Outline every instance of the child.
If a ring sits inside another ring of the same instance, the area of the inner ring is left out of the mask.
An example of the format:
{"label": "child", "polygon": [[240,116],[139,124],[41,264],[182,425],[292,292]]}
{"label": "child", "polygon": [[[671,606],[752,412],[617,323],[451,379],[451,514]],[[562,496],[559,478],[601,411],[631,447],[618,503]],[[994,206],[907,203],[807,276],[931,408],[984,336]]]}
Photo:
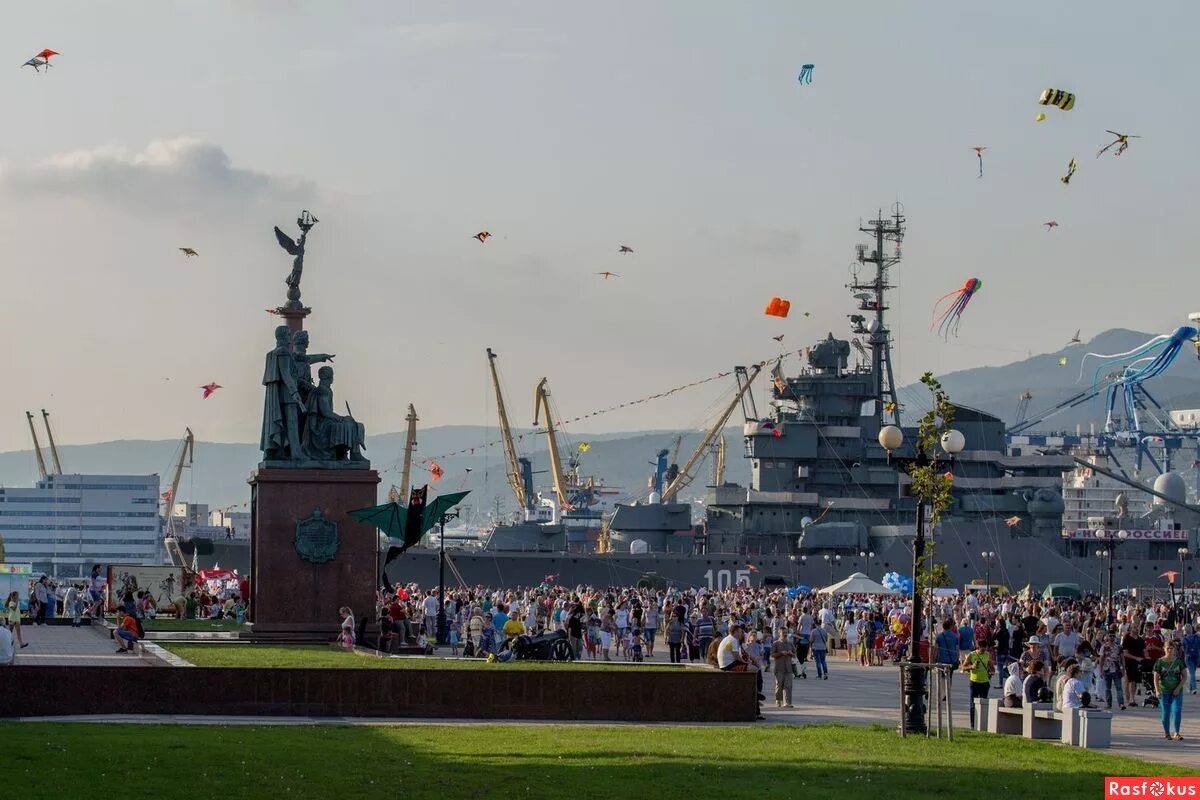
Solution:
{"label": "child", "polygon": [[457,658],[458,655],[459,642],[460,638],[459,629],[457,625],[451,625],[449,632],[449,640],[452,650],[452,655]]}
{"label": "child", "polygon": [[645,641],[640,628],[633,628],[627,637],[626,648],[626,653],[630,661],[635,662],[643,662],[643,649]]}
{"label": "child", "polygon": [[589,656],[594,661],[597,656],[598,644],[600,637],[599,617],[593,612],[589,617],[586,632],[586,645]]}

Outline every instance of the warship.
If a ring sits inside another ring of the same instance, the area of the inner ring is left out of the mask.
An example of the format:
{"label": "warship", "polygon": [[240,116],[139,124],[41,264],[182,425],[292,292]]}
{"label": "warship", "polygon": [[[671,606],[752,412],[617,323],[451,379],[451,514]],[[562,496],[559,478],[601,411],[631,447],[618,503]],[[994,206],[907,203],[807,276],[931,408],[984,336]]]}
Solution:
{"label": "warship", "polygon": [[[799,374],[787,376],[777,361],[762,414],[751,385],[763,365],[736,368],[739,391],[683,469],[667,463],[660,452],[647,502],[617,506],[603,525],[570,526],[555,514],[493,529],[478,549],[447,551],[447,575],[453,584],[498,586],[534,585],[549,581],[567,585],[665,585],[719,589],[738,584],[821,587],[861,571],[877,580],[888,571],[911,576],[917,505],[900,462],[913,455],[916,428],[898,399],[893,373],[892,334],[888,326],[890,274],[900,264],[906,221],[899,203],[890,215],[881,214],[858,228],[869,240],[858,245],[847,288],[855,301],[847,339],[830,335],[803,351]],[[961,453],[941,456],[953,479],[953,501],[932,532],[933,563],[942,564],[955,586],[988,584],[1017,590],[1067,582],[1091,593],[1156,583],[1160,574],[1194,558],[1200,510],[1188,504],[1186,487],[1177,473],[1165,471],[1150,484],[1104,465],[1110,443],[1102,439],[1012,435],[998,416],[956,405],[953,423],[966,439]],[[1098,475],[1150,501],[1132,508],[1120,492],[1113,504],[1064,528],[1064,479],[1077,489]],[[752,468],[748,487],[723,481],[723,426],[740,407],[745,457]],[[392,583],[437,583],[440,551],[415,546],[387,567]],[[703,525],[694,525],[691,505],[673,501],[703,456],[716,451],[717,464],[705,492]],[[523,507],[532,508],[529,468],[508,451],[510,481]],[[878,442],[881,427],[899,425],[906,444],[890,455]]]}

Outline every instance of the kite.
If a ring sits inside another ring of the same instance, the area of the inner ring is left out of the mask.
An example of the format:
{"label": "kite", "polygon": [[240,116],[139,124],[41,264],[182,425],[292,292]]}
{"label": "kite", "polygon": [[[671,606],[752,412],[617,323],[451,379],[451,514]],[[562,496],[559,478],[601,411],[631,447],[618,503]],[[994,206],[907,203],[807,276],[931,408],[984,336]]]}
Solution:
{"label": "kite", "polygon": [[40,69],[44,66],[48,68],[50,66],[48,62],[39,58],[35,57],[28,60],[21,65],[21,67],[31,66],[36,70],[34,71],[40,73]]}
{"label": "kite", "polygon": [[214,382],[210,382],[210,383],[200,387],[203,391],[203,399],[207,399],[214,394],[217,389],[223,388],[222,386]]}
{"label": "kite", "polygon": [[598,272],[594,274],[601,276],[606,280],[611,277],[620,277],[619,274],[607,271]]}
{"label": "kite", "polygon": [[1072,177],[1076,171],[1077,167],[1077,161],[1073,158],[1069,161],[1067,174],[1059,179],[1065,184],[1069,184]]}
{"label": "kite", "polygon": [[39,52],[36,57],[44,60],[49,67],[50,57],[60,54],[56,51],[52,51],[54,50],[47,48]]}
{"label": "kite", "polygon": [[1129,148],[1129,139],[1134,138],[1142,138],[1141,136],[1128,134],[1123,134],[1110,130],[1106,130],[1106,132],[1116,137],[1115,140],[1099,150],[1096,156],[1098,158],[1104,153],[1115,146],[1118,146],[1114,155],[1119,156]]}
{"label": "kite", "polygon": [[265,312],[271,315],[277,315],[280,313],[280,309],[276,308],[268,308]]}
{"label": "kite", "polygon": [[478,240],[481,244],[486,242],[484,241],[493,235],[489,231],[483,230],[471,237]]}
{"label": "kite", "polygon": [[[962,315],[975,293],[982,288],[982,281],[977,278],[968,278],[961,288],[945,294],[936,301],[934,311],[934,318],[931,323],[930,330],[937,324],[939,334],[946,338],[951,334],[956,335]],[[950,302],[943,307],[943,303],[948,300]]]}
{"label": "kite", "polygon": [[1075,333],[1071,338],[1068,343],[1068,345],[1072,344],[1081,343],[1080,334],[1082,329],[1078,329]]}
{"label": "kite", "polygon": [[977,153],[979,168],[979,172],[978,177],[981,178],[983,177],[983,169],[982,152],[988,148],[985,146],[971,148]]}
{"label": "kite", "polygon": [[1046,114],[1044,113],[1040,113],[1035,116],[1035,121],[1040,122],[1045,120],[1046,118]]}
{"label": "kite", "polygon": [[1058,364],[1061,366],[1066,366],[1068,363],[1068,358],[1064,356],[1058,359]]}
{"label": "kite", "polygon": [[1081,361],[1080,378],[1083,372],[1083,365],[1088,357],[1096,357],[1102,360],[1093,375],[1092,390],[1097,394],[1101,372],[1115,364],[1124,367],[1119,376],[1109,387],[1106,403],[1106,414],[1108,426],[1112,424],[1112,415],[1119,389],[1122,393],[1126,419],[1132,422],[1134,431],[1140,430],[1135,390],[1141,383],[1165,372],[1171,365],[1182,349],[1184,342],[1196,340],[1200,332],[1193,326],[1180,326],[1175,332],[1154,337],[1143,345],[1123,353],[1113,354],[1087,353]]}
{"label": "kite", "polygon": [[1048,88],[1043,91],[1038,102],[1042,105],[1053,105],[1063,111],[1069,111],[1074,107],[1075,99],[1075,94],[1066,91]]}
{"label": "kite", "polygon": [[812,84],[812,75],[815,64],[803,64],[797,80],[802,84]]}
{"label": "kite", "polygon": [[782,299],[776,296],[771,298],[765,308],[764,315],[787,318],[790,308],[790,301]]}
{"label": "kite", "polygon": [[430,475],[433,482],[439,481],[442,477],[444,473],[443,469],[438,465],[436,461],[431,461],[429,468]]}
{"label": "kite", "polygon": [[634,250],[630,247],[626,245],[620,245],[619,253],[623,254],[628,253],[634,253]]}
{"label": "kite", "polygon": [[784,334],[781,334],[776,336],[770,337],[774,340],[781,343],[785,336]]}
{"label": "kite", "polygon": [[591,448],[590,442],[581,442],[577,447],[577,451],[582,454],[588,452]]}
{"label": "kite", "polygon": [[1054,220],[1050,220],[1042,224],[1046,226],[1048,231],[1053,228],[1059,226],[1058,222]]}
{"label": "kite", "polygon": [[1020,516],[1013,516],[1006,519],[1005,522],[1008,527],[1013,528],[1017,527],[1020,524],[1021,520]]}
{"label": "kite", "polygon": [[190,247],[180,247],[176,249],[181,251],[186,257],[191,257],[198,256],[197,251]]}

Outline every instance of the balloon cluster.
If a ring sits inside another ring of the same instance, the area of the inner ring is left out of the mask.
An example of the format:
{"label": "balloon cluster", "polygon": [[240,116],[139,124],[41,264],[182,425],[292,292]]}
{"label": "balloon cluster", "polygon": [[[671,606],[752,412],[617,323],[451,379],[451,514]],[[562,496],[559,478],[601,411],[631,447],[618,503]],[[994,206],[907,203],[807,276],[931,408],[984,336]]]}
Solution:
{"label": "balloon cluster", "polygon": [[789,599],[795,599],[803,594],[810,594],[812,591],[812,587],[805,585],[798,586],[786,589],[786,594]]}
{"label": "balloon cluster", "polygon": [[884,574],[881,582],[884,587],[892,591],[907,595],[912,594],[914,585],[911,577],[902,575],[894,571]]}

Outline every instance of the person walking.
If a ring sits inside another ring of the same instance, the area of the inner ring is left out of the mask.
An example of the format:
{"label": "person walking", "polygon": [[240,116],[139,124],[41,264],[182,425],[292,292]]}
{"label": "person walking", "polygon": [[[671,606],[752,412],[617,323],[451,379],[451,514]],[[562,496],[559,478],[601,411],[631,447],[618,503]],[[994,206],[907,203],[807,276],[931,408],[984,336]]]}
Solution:
{"label": "person walking", "polygon": [[771,668],[775,683],[775,699],[778,707],[793,708],[792,698],[794,681],[793,662],[795,651],[785,628],[780,628],[777,633],[777,639],[772,643],[771,652]]}
{"label": "person walking", "polygon": [[1187,668],[1189,679],[1189,689],[1191,694],[1197,694],[1197,670],[1200,665],[1200,633],[1197,633],[1193,625],[1189,624],[1185,626],[1185,634],[1182,640],[1182,646],[1184,661]]}
{"label": "person walking", "polygon": [[668,646],[670,663],[681,663],[681,651],[684,641],[685,627],[684,623],[679,617],[672,615],[666,624],[666,641]]}
{"label": "person walking", "polygon": [[14,639],[21,649],[29,645],[24,642],[21,631],[21,616],[19,595],[17,591],[12,591],[5,603],[5,613],[7,622]]}
{"label": "person walking", "polygon": [[976,718],[975,699],[986,699],[988,696],[993,669],[990,657],[986,649],[986,642],[981,639],[974,639],[974,649],[962,661],[962,672],[969,674],[970,695],[969,716],[971,727],[975,728]]}
{"label": "person walking", "polygon": [[39,625],[44,625],[46,621],[46,616],[49,593],[48,590],[48,577],[44,573],[34,585],[33,590],[33,595],[35,602],[36,609],[34,609],[34,624]]}
{"label": "person walking", "polygon": [[706,606],[696,623],[696,636],[698,643],[701,658],[705,659],[708,651],[714,638],[715,626],[714,620]]}
{"label": "person walking", "polygon": [[1126,710],[1125,697],[1123,689],[1123,673],[1122,668],[1123,660],[1120,647],[1116,643],[1110,633],[1106,633],[1103,638],[1099,653],[1099,664],[1104,683],[1106,708],[1111,711],[1112,705],[1112,691],[1115,685],[1118,703],[1120,710]]}
{"label": "person walking", "polygon": [[816,676],[818,680],[828,680],[827,654],[829,639],[829,634],[824,626],[813,626],[811,637],[810,648],[816,667]]}
{"label": "person walking", "polygon": [[[1152,667],[1155,692],[1160,699],[1161,722],[1166,739],[1183,740],[1180,730],[1183,698],[1183,686],[1186,667],[1182,654],[1182,646],[1178,640],[1173,640],[1169,643],[1166,655],[1158,659]],[[1171,729],[1172,719],[1175,731],[1172,736]]]}

